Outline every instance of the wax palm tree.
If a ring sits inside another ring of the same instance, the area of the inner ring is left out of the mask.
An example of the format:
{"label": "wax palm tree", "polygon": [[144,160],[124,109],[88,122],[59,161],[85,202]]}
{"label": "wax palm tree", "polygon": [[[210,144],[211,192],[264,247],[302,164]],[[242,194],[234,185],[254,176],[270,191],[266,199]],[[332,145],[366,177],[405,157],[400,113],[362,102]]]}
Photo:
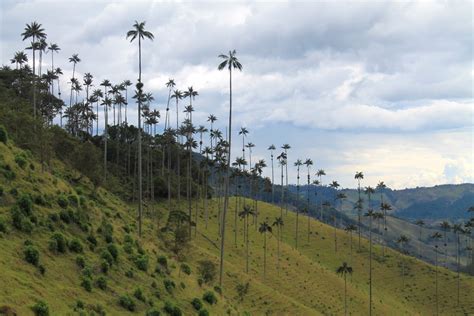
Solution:
{"label": "wax palm tree", "polygon": [[39,39],[38,43],[39,57],[39,75],[41,78],[42,74],[42,60],[43,52],[46,52],[46,50],[48,47],[48,45],[46,41],[46,37]]}
{"label": "wax palm tree", "polygon": [[242,156],[244,160],[245,158],[245,138],[249,132],[247,128],[243,127],[242,126],[238,134],[242,136]]}
{"label": "wax palm tree", "polygon": [[16,68],[18,71],[19,67],[21,69],[23,64],[28,62],[28,58],[26,53],[23,51],[19,51],[15,53],[13,58],[11,60],[12,65],[14,63],[16,64]]}
{"label": "wax palm tree", "polygon": [[168,128],[170,124],[169,104],[171,99],[171,95],[172,91],[176,84],[175,85],[174,79],[169,79],[167,83],[166,82],[166,86],[168,89],[168,95],[166,111],[165,120],[165,124],[164,129]]}
{"label": "wax palm tree", "polygon": [[281,190],[281,194],[280,211],[281,212],[280,217],[284,218],[283,217],[283,213],[284,197],[284,167],[286,166],[287,162],[287,157],[284,151],[278,157],[277,155],[277,160],[278,160],[281,167],[281,187],[280,185]]}
{"label": "wax palm tree", "polygon": [[216,120],[217,122],[217,117],[215,116],[216,115],[210,114],[207,119],[208,122],[210,122],[210,131],[209,129],[210,135],[210,147],[211,151],[213,150],[213,146],[214,132],[213,125]]}
{"label": "wax palm tree", "polygon": [[457,304],[459,307],[460,299],[460,234],[464,234],[464,230],[461,224],[454,224],[452,228],[456,238],[456,242],[457,248],[456,252],[457,272]]}
{"label": "wax palm tree", "polygon": [[[283,146],[281,148],[283,149],[286,156],[287,158],[288,156],[288,150],[292,148],[291,147],[289,144],[283,144]],[[285,167],[286,185],[286,189],[288,189],[288,164],[286,164]],[[288,203],[286,203],[286,215],[288,212]]]}
{"label": "wax palm tree", "polygon": [[[369,315],[373,314],[372,313],[372,220],[374,215],[374,211],[370,208],[370,202],[369,204],[369,209],[365,216],[370,218],[369,219]],[[367,194],[370,196],[370,192],[374,190],[368,186],[366,189]]]}
{"label": "wax palm tree", "polygon": [[[347,198],[346,194],[342,192],[337,194],[335,203],[334,206],[336,212],[337,210],[337,205],[336,201],[340,201],[340,212],[342,215],[342,206],[343,200]],[[336,213],[334,213],[334,234],[335,248],[335,252],[337,252],[337,235],[336,230],[337,226],[336,219]]]}
{"label": "wax palm tree", "polygon": [[[247,147],[249,151],[249,166],[252,166],[252,150],[255,146],[256,145],[251,142],[250,142],[245,145],[246,149]],[[245,157],[244,158],[245,160]]]}
{"label": "wax palm tree", "polygon": [[[69,58],[69,62],[73,63],[73,72],[71,82],[75,79],[75,74],[76,64],[80,62],[81,60],[78,55],[79,54],[74,54]],[[73,94],[72,96],[73,86],[71,83],[70,99],[69,106],[73,105],[72,104]]]}
{"label": "wax palm tree", "polygon": [[[316,174],[317,177],[319,177],[319,184],[322,188],[323,187],[322,176],[325,176],[326,174],[324,170],[323,169],[319,169]],[[322,203],[323,203],[322,199],[322,195],[321,193],[320,204],[320,220],[324,222],[323,214],[323,210]]]}
{"label": "wax palm tree", "polygon": [[356,171],[354,179],[355,178],[358,182],[358,207],[359,205],[358,212],[358,246],[360,251],[361,237],[361,215],[362,210],[361,205],[362,207],[361,192],[361,187],[360,183],[363,178],[364,180],[364,176],[363,172]]}
{"label": "wax palm tree", "polygon": [[295,249],[298,249],[298,240],[299,220],[299,209],[300,187],[300,168],[303,164],[301,160],[302,159],[297,159],[294,165],[297,169],[297,192],[295,206],[296,204],[296,222],[295,241]]}
{"label": "wax palm tree", "polygon": [[356,226],[352,224],[348,224],[345,228],[346,229],[344,230],[350,234],[350,260],[352,265],[352,258],[353,248],[353,244],[352,240],[354,230],[355,231],[357,231],[357,226]]}
{"label": "wax palm tree", "polygon": [[447,266],[447,232],[450,231],[451,227],[450,223],[446,221],[442,221],[444,222],[440,223],[440,227],[443,231],[444,239],[444,262],[446,268]]}
{"label": "wax palm tree", "polygon": [[30,38],[32,39],[32,43],[33,67],[33,111],[35,119],[36,117],[36,88],[35,69],[36,71],[35,63],[36,59],[35,57],[35,53],[37,45],[35,44],[37,40],[46,38],[46,34],[43,29],[41,24],[40,24],[35,21],[28,24],[27,23],[24,32],[20,35],[23,36],[23,41]]}
{"label": "wax palm tree", "polygon": [[[51,71],[54,72],[54,53],[58,53],[61,49],[60,48],[57,44],[53,43],[52,43],[48,46],[47,50],[51,52]],[[54,94],[54,89],[53,91],[53,96]]]}
{"label": "wax palm tree", "polygon": [[244,205],[243,210],[239,213],[239,217],[243,219],[244,219],[244,224],[246,244],[246,273],[250,272],[249,271],[249,233],[248,235],[249,229],[249,218],[250,216],[254,216],[255,214],[253,210],[250,206],[246,205]]}
{"label": "wax palm tree", "polygon": [[336,272],[344,277],[344,286],[345,284],[344,291],[344,305],[345,315],[347,315],[347,274],[352,274],[353,272],[353,268],[349,266],[348,265],[346,262],[342,262],[344,263],[339,267],[337,268]]}
{"label": "wax palm tree", "polygon": [[255,205],[255,226],[257,225],[259,212],[258,211],[258,202],[259,182],[259,177],[261,178],[263,172],[263,168],[267,167],[266,162],[262,159],[255,164],[254,169],[254,174],[256,179],[255,188],[255,193],[254,197]]}
{"label": "wax palm tree", "polygon": [[266,237],[267,233],[272,233],[272,227],[267,223],[269,222],[265,221],[261,223],[259,228],[259,232],[263,234],[264,238],[264,247],[263,245],[264,251],[264,281],[266,277],[266,260],[267,244]]}
{"label": "wax palm tree", "polygon": [[274,222],[273,222],[272,226],[276,226],[278,231],[277,249],[277,265],[278,275],[280,271],[280,250],[281,232],[282,228],[284,225],[284,223],[282,217],[276,217]]}
{"label": "wax palm tree", "polygon": [[142,234],[142,203],[143,205],[142,196],[142,151],[141,128],[141,117],[142,113],[141,106],[141,99],[140,94],[142,94],[143,84],[141,78],[141,44],[142,40],[148,39],[153,40],[155,36],[150,32],[145,30],[145,22],[140,22],[135,21],[133,28],[127,32],[126,37],[128,40],[130,37],[130,42],[133,42],[138,37],[139,55],[139,64],[138,62],[139,70],[139,76],[137,86],[138,115],[138,136],[137,134],[138,142],[138,172],[139,190],[138,223],[138,228],[139,238]]}
{"label": "wax palm tree", "polygon": [[[401,252],[403,255],[406,251],[406,246],[409,242],[409,238],[405,235],[402,234],[397,240],[397,242],[400,246],[401,248]],[[403,257],[401,257],[402,273],[403,290],[404,288],[405,290],[405,264],[403,261]]]}
{"label": "wax palm tree", "polygon": [[237,69],[241,71],[243,67],[239,60],[237,59],[235,50],[231,51],[230,50],[228,55],[221,54],[219,57],[225,59],[218,66],[218,70],[222,70],[227,67],[229,71],[229,115],[228,138],[227,168],[226,173],[224,189],[224,209],[222,218],[221,233],[220,261],[219,283],[221,287],[222,285],[224,260],[225,232],[226,215],[228,207],[229,189],[229,182],[231,159],[231,149],[232,141],[231,143],[232,129],[232,69]]}
{"label": "wax palm tree", "polygon": [[306,165],[307,171],[307,203],[306,207],[307,215],[307,228],[308,236],[307,234],[308,240],[308,244],[310,240],[310,192],[311,177],[310,175],[311,167],[313,163],[312,159],[308,158],[307,158],[304,163]]}
{"label": "wax palm tree", "polygon": [[422,253],[422,230],[425,223],[423,220],[420,219],[415,222],[415,225],[419,226],[419,243],[418,250],[419,256],[421,259]]}
{"label": "wax palm tree", "polygon": [[436,309],[436,315],[440,314],[439,313],[438,294],[438,242],[442,237],[442,235],[438,232],[433,233],[430,238],[434,240],[435,244],[435,297],[436,305],[435,303]]}
{"label": "wax palm tree", "polygon": [[273,152],[276,148],[273,144],[268,147],[268,150],[270,150],[271,158],[271,175],[272,173],[271,183],[272,205],[274,202],[274,156]]}

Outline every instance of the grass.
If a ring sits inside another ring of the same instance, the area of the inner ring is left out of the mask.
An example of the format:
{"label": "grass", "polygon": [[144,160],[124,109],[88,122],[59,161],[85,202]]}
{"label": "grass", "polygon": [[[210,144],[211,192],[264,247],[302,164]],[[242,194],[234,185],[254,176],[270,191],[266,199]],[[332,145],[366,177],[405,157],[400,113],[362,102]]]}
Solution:
{"label": "grass", "polygon": [[[277,269],[277,234],[267,235],[267,275],[263,278],[263,237],[250,222],[250,272],[245,274],[245,245],[243,241],[243,222],[238,220],[236,244],[234,240],[234,215],[236,198],[231,199],[227,223],[224,285],[220,296],[213,288],[216,282],[200,286],[197,281],[198,262],[204,258],[218,263],[219,250],[218,223],[218,198],[210,201],[210,218],[208,227],[204,228],[204,212],[199,202],[197,233],[185,252],[185,258],[178,258],[165,248],[157,233],[157,225],[163,226],[167,217],[167,201],[160,201],[155,207],[155,212],[145,209],[144,235],[140,242],[149,258],[148,271],[140,271],[123,248],[126,230],[131,230],[130,235],[136,239],[136,208],[103,189],[95,189],[86,178],[77,183],[67,180],[77,178],[77,174],[57,162],[52,166],[53,173],[41,170],[41,166],[26,153],[27,165],[22,168],[15,162],[15,156],[24,153],[12,145],[0,144],[0,166],[9,165],[16,175],[15,180],[8,180],[0,174],[0,184],[5,191],[0,199],[0,217],[7,224],[7,233],[0,233],[0,308],[4,305],[12,308],[20,315],[32,315],[31,306],[41,300],[46,302],[52,315],[73,315],[78,300],[82,301],[86,310],[100,310],[99,306],[112,316],[132,313],[119,305],[119,298],[126,295],[134,299],[136,307],[134,313],[142,315],[153,306],[161,310],[167,302],[179,307],[185,315],[197,314],[191,303],[195,298],[201,299],[206,291],[215,291],[217,304],[211,305],[203,301],[203,306],[213,315],[249,313],[253,315],[271,314],[284,315],[296,315],[343,314],[344,282],[334,271],[345,260],[353,267],[354,273],[348,280],[348,293],[349,311],[353,314],[368,314],[368,241],[362,238],[360,251],[355,233],[353,241],[354,249],[352,259],[349,254],[349,235],[337,229],[338,251],[334,250],[334,228],[311,219],[311,240],[307,240],[306,217],[300,215],[300,248],[294,250],[295,213],[283,214],[284,223],[281,248],[281,270]],[[382,257],[380,245],[374,247],[373,274],[373,306],[375,314],[392,315],[434,314],[434,267],[411,257],[401,256],[398,252],[388,249],[386,257]],[[107,274],[100,272],[101,253],[108,245],[100,233],[94,233],[99,243],[94,250],[90,250],[87,235],[76,223],[66,224],[60,221],[51,224],[55,231],[60,232],[69,240],[77,238],[84,247],[83,256],[87,265],[92,269],[93,285],[92,292],[87,292],[81,285],[83,274],[76,262],[78,254],[68,250],[65,254],[55,254],[47,248],[52,231],[46,224],[49,214],[58,213],[61,208],[55,200],[62,195],[77,195],[82,202],[73,211],[86,213],[88,228],[95,232],[104,219],[112,225],[114,241],[119,250],[118,261],[113,263]],[[456,274],[446,269],[439,267],[439,299],[440,313],[449,314],[474,313],[474,278],[462,275],[460,305],[456,304]],[[41,224],[35,227],[31,235],[12,228],[9,212],[16,199],[14,188],[20,194],[43,195],[46,201],[45,205],[35,204],[33,212],[37,215]],[[47,270],[43,276],[38,268],[23,260],[24,241],[30,239],[40,252],[39,264]],[[271,223],[280,213],[280,207],[258,202],[259,222],[266,219]],[[169,275],[161,276],[154,272],[158,256],[167,256]],[[237,285],[249,282],[249,292],[240,300],[237,291]],[[99,275],[107,279],[107,290],[101,290],[94,284]],[[175,287],[169,294],[164,287],[164,280],[174,281]],[[406,263],[405,287],[402,286],[401,261]],[[192,269],[190,276],[179,269],[183,261]],[[138,287],[142,290],[145,302],[133,297]],[[174,207],[185,209],[185,200],[180,206],[173,201]],[[125,276],[131,269],[134,275]]]}

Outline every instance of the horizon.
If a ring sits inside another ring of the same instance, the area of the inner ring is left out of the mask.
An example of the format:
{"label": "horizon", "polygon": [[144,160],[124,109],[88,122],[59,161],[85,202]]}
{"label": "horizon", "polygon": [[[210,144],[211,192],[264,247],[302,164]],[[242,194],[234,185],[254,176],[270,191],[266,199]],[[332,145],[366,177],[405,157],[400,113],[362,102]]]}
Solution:
{"label": "horizon", "polygon": [[[241,139],[237,134],[241,126],[246,126],[250,132],[245,142],[256,143],[252,160],[265,159],[268,165],[263,176],[271,176],[268,146],[274,142],[278,149],[284,142],[293,146],[289,153],[289,183],[296,183],[296,171],[292,164],[297,159],[313,158],[312,179],[316,169],[324,169],[327,174],[323,183],[336,180],[344,187],[355,187],[354,172],[363,170],[365,178],[362,184],[374,186],[381,180],[394,189],[399,189],[474,182],[473,158],[472,45],[469,4],[460,2],[432,3],[350,3],[343,12],[336,3],[280,3],[271,5],[243,2],[220,4],[201,2],[197,4],[142,2],[91,2],[73,3],[30,1],[2,1],[1,63],[7,65],[15,52],[22,50],[29,44],[19,37],[26,23],[36,20],[42,24],[48,36],[47,41],[57,43],[62,49],[55,57],[55,63],[65,71],[61,81],[65,101],[69,97],[67,81],[73,69],[66,59],[77,52],[82,60],[76,67],[77,77],[91,71],[96,82],[106,78],[115,83],[136,77],[136,48],[125,39],[125,34],[135,19],[147,21],[147,28],[155,34],[155,40],[144,43],[143,79],[146,90],[153,93],[155,100],[152,107],[160,110],[163,118],[167,95],[166,80],[174,78],[180,90],[192,85],[200,93],[195,102],[195,121],[208,127],[206,120],[208,113],[219,117],[216,126],[223,131],[227,117],[227,74],[217,71],[218,55],[235,48],[244,67],[242,72],[235,75],[233,139],[232,160],[241,153]],[[136,106],[130,102],[129,118],[132,123],[136,121]],[[50,57],[48,53],[43,59],[44,68],[49,67]],[[288,22],[277,33],[280,20]],[[62,18],[76,8],[74,17]],[[277,185],[279,170],[275,167],[275,181]],[[314,14],[319,17],[314,24]]]}

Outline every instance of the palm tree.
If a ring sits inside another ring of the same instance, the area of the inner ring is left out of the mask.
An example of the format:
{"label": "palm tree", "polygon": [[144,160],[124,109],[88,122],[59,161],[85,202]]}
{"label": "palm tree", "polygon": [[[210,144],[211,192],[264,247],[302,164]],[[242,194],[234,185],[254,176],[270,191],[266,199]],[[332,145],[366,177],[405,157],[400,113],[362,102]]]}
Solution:
{"label": "palm tree", "polygon": [[360,251],[361,235],[361,215],[362,207],[361,209],[362,204],[361,195],[361,188],[360,183],[361,181],[364,177],[363,172],[361,172],[357,171],[354,178],[358,181],[358,202],[359,206],[358,211],[358,239],[359,237],[358,246]]}
{"label": "palm tree", "polygon": [[13,58],[11,60],[12,65],[13,63],[16,64],[16,68],[18,71],[19,67],[21,69],[23,64],[27,62],[28,62],[28,58],[25,52],[21,51],[19,51],[15,53]]}
{"label": "palm tree", "polygon": [[282,217],[276,217],[274,222],[273,222],[272,226],[276,226],[278,230],[277,250],[277,265],[278,273],[279,275],[280,267],[280,249],[281,231],[284,224]]}
{"label": "palm tree", "polygon": [[[405,251],[405,246],[408,244],[409,240],[410,239],[406,236],[402,234],[397,240],[397,243],[400,244],[401,248],[401,253],[404,254],[406,250]],[[402,275],[403,289],[405,289],[405,264],[402,260],[401,266],[402,264]],[[400,258],[403,260],[403,257]]]}
{"label": "palm tree", "polygon": [[41,38],[38,42],[39,58],[39,75],[41,78],[42,74],[42,60],[43,52],[46,52],[46,50],[48,47],[48,45],[46,41],[46,37],[43,37],[45,38]]}
{"label": "palm tree", "polygon": [[[340,212],[342,215],[342,206],[343,200],[347,198],[346,194],[344,193],[338,193],[336,197],[336,199],[334,207],[337,212],[337,206],[336,201],[339,200],[340,202]],[[334,219],[334,232],[335,248],[335,252],[337,252],[337,238],[336,229],[337,225],[336,220],[336,214],[335,212]],[[335,181],[337,185],[338,185],[336,181]],[[337,189],[337,186],[336,187]]]}
{"label": "palm tree", "polygon": [[440,224],[440,228],[443,230],[444,240],[444,253],[445,251],[444,258],[445,256],[444,263],[446,268],[447,266],[447,232],[450,230],[451,226],[449,222],[445,221],[444,221]]}
{"label": "palm tree", "polygon": [[420,219],[415,222],[415,225],[419,226],[419,246],[418,249],[420,259],[422,255],[422,229],[425,224],[426,223],[422,220]]}
{"label": "palm tree", "polygon": [[[55,43],[51,43],[48,48],[48,49],[51,53],[51,60],[52,62],[51,67],[51,71],[54,72],[54,53],[58,53],[60,51],[60,47],[56,44]],[[52,90],[52,94],[54,95],[54,90]]]}
{"label": "palm tree", "polygon": [[435,232],[432,236],[431,234],[431,239],[433,239],[435,243],[435,290],[436,310],[436,315],[440,314],[439,313],[438,296],[438,243],[437,243],[442,237],[442,236],[439,232]]}
{"label": "palm tree", "polygon": [[276,149],[274,145],[273,144],[268,147],[268,150],[270,150],[271,156],[272,179],[271,180],[272,204],[274,203],[274,158],[273,151]]}
{"label": "palm tree", "polygon": [[[134,28],[128,31],[126,35],[126,39],[130,38],[130,42],[133,42],[138,37],[139,51],[139,76],[137,85],[138,95],[142,94],[143,84],[141,78],[141,41],[147,38],[147,39],[154,40],[154,35],[150,32],[145,30],[145,22],[140,22],[135,21],[135,23],[132,27]],[[142,99],[139,97],[137,98],[138,104],[138,136],[137,134],[138,142],[138,170],[139,192],[138,219],[138,224],[139,238],[142,234],[142,170],[142,152],[141,129],[141,114],[142,116],[141,103]]]}
{"label": "palm tree", "polygon": [[170,120],[169,109],[169,105],[171,97],[172,90],[175,86],[176,85],[174,81],[174,79],[169,79],[167,83],[166,82],[166,86],[169,90],[168,93],[167,105],[166,110],[165,120],[165,124],[164,129],[170,127]]}
{"label": "palm tree", "polygon": [[43,29],[41,24],[40,24],[35,21],[30,24],[26,24],[24,31],[21,35],[23,37],[23,41],[29,38],[32,38],[32,42],[33,66],[33,98],[34,118],[36,118],[36,87],[35,68],[36,70],[35,64],[36,58],[35,60],[36,42],[37,40],[46,38],[46,34]]}
{"label": "palm tree", "polygon": [[266,253],[267,249],[266,236],[267,232],[273,233],[272,232],[272,227],[267,223],[269,222],[265,221],[264,222],[260,224],[259,231],[259,232],[263,234],[264,238],[264,279],[265,281],[266,275]]}
{"label": "palm tree", "polygon": [[255,214],[253,210],[250,206],[246,205],[244,205],[243,210],[239,213],[239,217],[244,219],[244,224],[246,244],[246,273],[250,272],[249,271],[249,233],[248,235],[249,229],[249,218],[250,216],[254,216]]}
{"label": "palm tree", "polygon": [[456,252],[457,270],[457,304],[459,307],[460,297],[460,234],[464,234],[464,229],[463,229],[461,224],[454,224],[453,227],[453,232],[455,233],[456,239],[457,248]]}
{"label": "palm tree", "polygon": [[299,184],[300,176],[300,168],[303,164],[301,160],[299,159],[298,158],[294,164],[294,165],[297,169],[297,188],[296,203],[295,201],[296,207],[296,223],[295,242],[295,249],[298,249],[298,237],[299,219],[299,203],[300,194],[299,196],[300,186],[300,182]]}
{"label": "palm tree", "polygon": [[[177,176],[178,180],[177,195],[178,205],[180,201],[181,192],[181,188],[180,161],[181,161],[180,154],[180,148],[179,144],[181,143],[180,140],[179,133],[177,133],[176,136],[176,140],[178,144],[177,149]],[[179,100],[181,100],[184,96],[183,92],[177,89],[176,89],[171,96],[172,99],[173,97],[176,101],[176,131],[180,130],[179,129]]]}
{"label": "palm tree", "polygon": [[221,54],[219,57],[225,59],[218,66],[218,70],[223,70],[226,66],[229,71],[229,115],[228,138],[227,168],[226,173],[224,188],[224,209],[222,217],[221,234],[220,260],[220,264],[219,283],[222,287],[223,272],[224,258],[225,223],[226,215],[228,207],[229,189],[229,185],[231,153],[231,149],[232,141],[231,143],[232,129],[232,69],[237,69],[240,71],[243,69],[242,65],[239,61],[236,56],[236,51],[235,50],[231,51],[230,50],[228,55]]}
{"label": "palm tree", "polygon": [[[69,62],[73,63],[73,72],[72,76],[71,83],[73,82],[75,78],[75,72],[76,64],[80,62],[81,60],[78,55],[79,54],[74,54],[69,58]],[[69,106],[73,105],[72,104],[72,100],[73,96],[72,93],[73,89],[73,85],[71,84],[70,99]]]}
{"label": "palm tree", "polygon": [[278,160],[281,167],[281,194],[280,211],[281,213],[280,215],[283,219],[283,215],[284,195],[284,183],[283,185],[284,177],[284,167],[287,163],[287,157],[285,153],[283,151],[278,157],[277,155],[277,160]]}
{"label": "palm tree", "polygon": [[[324,170],[323,169],[319,169],[316,174],[317,177],[319,177],[319,184],[322,188],[323,185],[322,180],[322,176],[325,176],[326,174]],[[324,222],[323,214],[323,210],[322,203],[323,203],[322,199],[322,195],[321,194],[320,203],[320,220]]]}
{"label": "palm tree", "polygon": [[356,226],[352,224],[348,224],[345,228],[345,231],[349,233],[350,235],[350,253],[351,265],[352,263],[352,255],[353,247],[352,236],[353,231],[357,231],[357,226]]}
{"label": "palm tree", "polygon": [[[242,126],[238,134],[242,136],[242,158],[245,159],[245,138],[249,132],[247,128],[243,127]],[[251,164],[250,165],[251,167]]]}
{"label": "palm tree", "polygon": [[[368,217],[369,217],[369,315],[371,315],[372,311],[372,219],[374,215],[374,211],[369,208],[368,212],[364,215]],[[368,186],[369,190],[366,189],[369,193],[368,193],[370,197],[370,186],[369,188]],[[370,204],[369,202],[369,206],[370,208]]]}
{"label": "palm tree", "polygon": [[[386,219],[387,215],[387,211],[391,211],[392,209],[392,207],[387,203],[382,202],[381,205],[382,216],[384,221],[384,226],[383,235],[384,237],[387,231]],[[385,256],[385,243],[382,243],[382,246],[383,256]]]}
{"label": "palm tree", "polygon": [[307,215],[307,228],[308,236],[307,234],[308,240],[308,244],[310,240],[310,187],[311,181],[310,170],[313,163],[312,159],[309,158],[305,160],[304,164],[306,165],[307,171],[307,203],[306,207]]}
{"label": "palm tree", "polygon": [[337,274],[343,275],[344,279],[344,286],[345,284],[344,293],[344,303],[345,315],[347,315],[347,280],[346,278],[347,274],[352,274],[353,272],[353,268],[349,266],[348,265],[346,262],[342,262],[344,263],[339,267],[336,269]]}
{"label": "palm tree", "polygon": [[[281,148],[283,149],[286,156],[286,158],[288,154],[287,151],[292,148],[291,147],[289,144],[284,144]],[[286,181],[286,189],[288,189],[288,166],[286,163],[285,167]],[[286,215],[288,212],[288,203],[286,203]]]}

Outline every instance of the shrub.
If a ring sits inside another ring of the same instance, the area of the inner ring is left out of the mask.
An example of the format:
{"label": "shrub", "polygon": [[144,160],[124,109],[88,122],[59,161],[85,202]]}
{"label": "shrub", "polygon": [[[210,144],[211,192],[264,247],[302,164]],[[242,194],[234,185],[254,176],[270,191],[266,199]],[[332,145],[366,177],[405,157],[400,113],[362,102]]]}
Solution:
{"label": "shrub", "polygon": [[136,305],[133,299],[127,294],[119,297],[119,305],[126,309],[130,311],[135,311]]}
{"label": "shrub", "polygon": [[57,222],[59,219],[59,215],[55,213],[52,213],[48,215],[48,218],[53,222]]}
{"label": "shrub", "polygon": [[124,251],[128,254],[133,254],[133,245],[129,243],[125,243],[123,246]]}
{"label": "shrub", "polygon": [[157,263],[166,269],[168,268],[168,264],[167,259],[165,256],[159,256],[157,259]]}
{"label": "shrub", "polygon": [[220,286],[216,285],[215,287],[214,285],[214,291],[221,295],[222,295],[222,290]]}
{"label": "shrub", "polygon": [[214,263],[212,261],[208,260],[203,260],[198,262],[199,266],[198,271],[204,283],[208,283],[214,280],[216,272],[216,267]]}
{"label": "shrub", "polygon": [[41,275],[44,275],[46,273],[46,269],[43,265],[39,265],[38,268]]}
{"label": "shrub", "polygon": [[205,309],[201,309],[198,314],[198,316],[209,316],[209,312]]}
{"label": "shrub", "polygon": [[49,308],[46,302],[42,301],[38,301],[36,304],[31,307],[32,311],[34,312],[35,316],[49,316]]}
{"label": "shrub", "polygon": [[0,232],[5,233],[7,232],[7,227],[4,219],[2,218],[0,218]]}
{"label": "shrub", "polygon": [[76,252],[77,253],[81,253],[83,252],[83,248],[82,243],[77,239],[75,238],[70,241],[68,246],[70,251]]}
{"label": "shrub", "polygon": [[20,166],[23,170],[27,163],[26,156],[25,158],[24,154],[16,154],[14,159],[16,163]]}
{"label": "shrub", "polygon": [[194,298],[191,303],[195,310],[199,311],[202,307],[202,303],[200,299],[198,298]]}
{"label": "shrub", "polygon": [[91,292],[92,290],[92,282],[91,278],[87,277],[84,277],[82,280],[81,285],[87,292]]}
{"label": "shrub", "polygon": [[98,233],[102,234],[102,235],[107,243],[109,243],[113,242],[113,226],[104,219],[103,218],[101,224],[97,230]]}
{"label": "shrub", "polygon": [[103,259],[101,262],[100,267],[102,272],[106,274],[106,272],[107,274],[110,268],[110,264],[107,261]]}
{"label": "shrub", "polygon": [[107,288],[107,279],[105,277],[101,276],[98,278],[97,278],[96,282],[96,286],[100,289],[105,291]]}
{"label": "shrub", "polygon": [[91,279],[89,278],[92,278],[93,273],[90,267],[85,267],[82,271],[82,273],[83,277]]}
{"label": "shrub", "polygon": [[170,294],[175,287],[175,283],[171,280],[167,279],[166,278],[163,282],[165,288]]}
{"label": "shrub", "polygon": [[203,300],[208,303],[212,305],[217,303],[217,299],[215,295],[212,291],[208,291],[203,294]]}
{"label": "shrub", "polygon": [[107,261],[107,262],[111,267],[113,263],[113,258],[109,251],[108,251],[104,249],[105,250],[102,250],[101,254],[101,258],[106,261]]}
{"label": "shrub", "polygon": [[182,265],[181,263],[181,267],[180,265],[182,271],[186,274],[189,275],[191,274],[191,269],[188,264],[183,263]]}
{"label": "shrub", "polygon": [[22,194],[17,201],[17,204],[20,210],[26,215],[31,215],[33,210],[33,203],[31,198],[30,195],[26,194]]}
{"label": "shrub", "polygon": [[116,245],[112,243],[113,244],[109,244],[107,247],[108,252],[111,254],[115,262],[117,261],[118,257],[118,249]]}
{"label": "shrub", "polygon": [[160,316],[161,314],[159,310],[155,308],[153,308],[151,309],[146,312],[146,316]]}
{"label": "shrub", "polygon": [[78,196],[74,194],[70,194],[67,198],[69,202],[69,204],[75,207],[79,206],[79,200]]}
{"label": "shrub", "polygon": [[58,205],[62,208],[64,209],[68,207],[69,203],[68,200],[64,194],[62,194],[58,196],[57,201]]}
{"label": "shrub", "polygon": [[4,126],[2,125],[0,125],[0,142],[4,143],[5,144],[7,143],[8,139],[8,134]]}
{"label": "shrub", "polygon": [[37,266],[39,262],[39,251],[32,245],[27,245],[24,250],[24,259],[29,263],[35,266]]}
{"label": "shrub", "polygon": [[202,286],[204,282],[202,278],[198,278],[197,281],[199,286],[202,287]]}
{"label": "shrub", "polygon": [[167,301],[166,301],[164,306],[163,309],[168,315],[173,316],[181,316],[182,314],[181,310],[176,306],[174,306],[171,302]]}
{"label": "shrub", "polygon": [[90,234],[89,236],[88,234],[87,241],[94,247],[96,247],[98,243],[96,237],[94,235]]}
{"label": "shrub", "polygon": [[82,256],[77,256],[76,259],[76,263],[78,267],[83,268],[86,266],[85,258]]}
{"label": "shrub", "polygon": [[134,276],[133,270],[129,270],[124,274],[129,278],[133,278]]}
{"label": "shrub", "polygon": [[135,261],[135,266],[136,264],[137,268],[143,271],[147,271],[148,269],[148,262],[149,260],[147,255],[140,255],[136,257],[134,261]]}
{"label": "shrub", "polygon": [[146,300],[146,299],[141,288],[137,288],[134,292],[133,294],[135,298],[136,298],[141,301],[145,302]]}
{"label": "shrub", "polygon": [[4,189],[3,186],[0,186],[0,197],[2,197],[4,193]]}
{"label": "shrub", "polygon": [[66,239],[61,233],[57,232],[50,237],[49,245],[49,249],[54,252],[61,253],[66,253],[67,241]]}

